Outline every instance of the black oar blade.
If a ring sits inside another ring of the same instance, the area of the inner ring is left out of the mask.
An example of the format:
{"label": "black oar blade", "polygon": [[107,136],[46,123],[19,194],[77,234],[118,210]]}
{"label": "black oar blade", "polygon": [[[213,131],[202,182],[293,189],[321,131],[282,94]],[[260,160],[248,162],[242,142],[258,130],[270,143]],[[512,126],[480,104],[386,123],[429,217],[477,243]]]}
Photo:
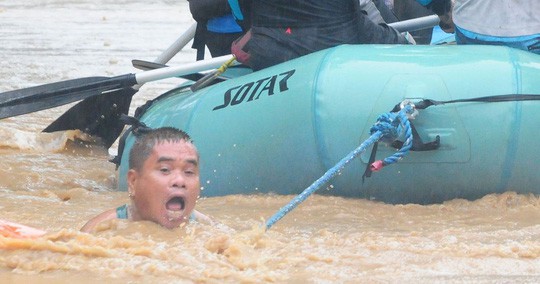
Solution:
{"label": "black oar blade", "polygon": [[108,77],[91,77],[75,79],[53,83],[22,89],[0,93],[0,119],[24,114],[42,110],[59,106],[104,93],[133,86],[137,84],[136,79],[134,74],[128,74],[110,78]]}
{"label": "black oar blade", "polygon": [[95,96],[89,97],[78,103],[71,108],[42,131],[45,132],[51,132],[78,129],[93,136],[100,137],[105,147],[109,148],[120,134],[122,132],[124,125],[119,119],[120,114],[128,114],[132,96],[138,91],[132,88],[126,88]]}

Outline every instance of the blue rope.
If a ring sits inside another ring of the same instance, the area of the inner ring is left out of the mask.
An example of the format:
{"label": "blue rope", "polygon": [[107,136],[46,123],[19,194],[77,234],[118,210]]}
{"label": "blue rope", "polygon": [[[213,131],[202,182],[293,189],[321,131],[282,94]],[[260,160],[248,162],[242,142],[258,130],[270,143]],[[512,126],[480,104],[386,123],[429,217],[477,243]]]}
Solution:
{"label": "blue rope", "polygon": [[358,147],[341,160],[301,193],[275,213],[266,223],[266,230],[270,229],[274,224],[295,208],[308,197],[340,172],[346,165],[363,152],[371,145],[382,139],[392,139],[394,140],[398,138],[398,134],[405,130],[405,135],[406,139],[401,149],[393,155],[385,159],[387,164],[395,163],[408,152],[412,145],[412,132],[406,113],[412,113],[413,109],[410,105],[406,105],[399,113],[390,113],[379,116],[377,124],[370,130],[371,136]]}
{"label": "blue rope", "polygon": [[370,130],[370,134],[379,131],[385,133],[381,140],[384,140],[390,142],[394,141],[399,138],[399,132],[404,134],[405,141],[401,149],[390,157],[385,158],[382,162],[382,166],[386,166],[397,162],[407,154],[412,146],[412,130],[407,114],[413,113],[414,109],[410,105],[406,105],[399,113],[386,113],[379,116],[377,123]]}

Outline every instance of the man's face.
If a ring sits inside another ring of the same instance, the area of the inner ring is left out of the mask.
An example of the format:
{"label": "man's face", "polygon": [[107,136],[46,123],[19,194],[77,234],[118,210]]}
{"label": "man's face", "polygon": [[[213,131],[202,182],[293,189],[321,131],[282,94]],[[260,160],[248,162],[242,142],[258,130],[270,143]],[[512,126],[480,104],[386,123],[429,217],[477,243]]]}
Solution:
{"label": "man's face", "polygon": [[177,227],[182,223],[188,220],[196,204],[197,199],[200,193],[199,162],[196,148],[193,144],[182,140],[178,142],[163,142],[155,145],[151,154],[144,163],[140,172],[132,169],[128,173],[128,184],[134,207],[134,220],[147,220],[155,222],[169,229]]}

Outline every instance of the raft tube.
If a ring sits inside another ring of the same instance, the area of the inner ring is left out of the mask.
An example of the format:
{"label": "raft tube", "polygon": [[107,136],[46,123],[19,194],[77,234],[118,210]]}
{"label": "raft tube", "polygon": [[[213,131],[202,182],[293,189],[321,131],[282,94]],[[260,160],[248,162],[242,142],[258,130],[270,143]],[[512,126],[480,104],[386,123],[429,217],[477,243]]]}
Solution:
{"label": "raft tube", "polygon": [[[540,94],[540,56],[512,48],[489,46],[451,46],[343,45],[309,55],[205,88],[193,93],[180,88],[164,94],[142,115],[141,120],[150,127],[173,126],[188,131],[200,152],[202,196],[216,196],[259,193],[296,194],[301,192],[370,136],[370,130],[379,115],[389,112],[395,105],[407,99],[413,102],[423,99],[442,101],[510,94]],[[370,149],[351,162],[324,188],[317,190],[318,194],[370,199],[390,203],[437,203],[456,198],[475,199],[491,193],[511,192],[540,194],[540,175],[536,172],[540,154],[537,137],[540,101],[512,101],[493,103],[475,102],[439,105],[422,110],[413,122],[423,142],[428,142],[440,137],[440,148],[429,151],[411,151],[399,162],[386,167],[363,181],[362,177],[369,161]],[[125,178],[127,171],[128,153],[134,139],[129,135],[122,158],[119,175],[119,190],[126,190]],[[379,160],[388,157],[397,150],[381,142],[375,155]]]}

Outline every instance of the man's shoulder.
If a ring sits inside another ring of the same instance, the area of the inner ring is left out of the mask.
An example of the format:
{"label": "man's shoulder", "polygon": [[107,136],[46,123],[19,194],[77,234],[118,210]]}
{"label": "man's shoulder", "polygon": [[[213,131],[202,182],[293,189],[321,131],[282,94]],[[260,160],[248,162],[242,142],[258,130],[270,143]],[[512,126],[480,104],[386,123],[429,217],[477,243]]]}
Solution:
{"label": "man's shoulder", "polygon": [[110,209],[101,213],[98,215],[89,220],[81,229],[82,232],[89,232],[93,231],[98,224],[102,222],[114,219],[118,219],[117,218],[116,208],[114,209]]}

